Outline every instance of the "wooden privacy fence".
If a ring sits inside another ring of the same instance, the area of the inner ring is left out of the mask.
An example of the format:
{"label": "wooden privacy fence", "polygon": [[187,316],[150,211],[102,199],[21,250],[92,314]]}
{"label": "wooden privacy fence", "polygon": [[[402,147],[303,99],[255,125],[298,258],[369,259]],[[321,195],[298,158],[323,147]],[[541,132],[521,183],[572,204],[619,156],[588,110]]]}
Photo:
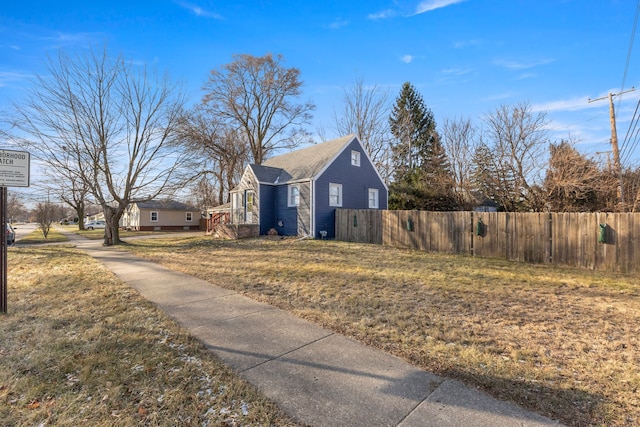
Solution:
{"label": "wooden privacy fence", "polygon": [[596,270],[624,272],[640,272],[640,213],[517,213],[397,211],[337,209],[336,214],[336,240],[378,244],[436,252],[500,258],[515,261],[564,265]]}

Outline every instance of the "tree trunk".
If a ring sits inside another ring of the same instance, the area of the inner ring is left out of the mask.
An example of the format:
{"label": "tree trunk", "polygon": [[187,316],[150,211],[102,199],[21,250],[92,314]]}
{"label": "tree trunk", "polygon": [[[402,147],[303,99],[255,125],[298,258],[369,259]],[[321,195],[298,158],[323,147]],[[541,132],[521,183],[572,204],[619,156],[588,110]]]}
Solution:
{"label": "tree trunk", "polygon": [[122,214],[123,210],[109,206],[103,207],[105,216],[105,223],[104,246],[110,246],[117,245],[122,243],[119,237],[119,220]]}
{"label": "tree trunk", "polygon": [[75,211],[76,209],[76,214],[78,218],[78,226],[79,230],[84,230],[84,220],[85,212],[84,203],[80,203],[82,204],[77,205]]}

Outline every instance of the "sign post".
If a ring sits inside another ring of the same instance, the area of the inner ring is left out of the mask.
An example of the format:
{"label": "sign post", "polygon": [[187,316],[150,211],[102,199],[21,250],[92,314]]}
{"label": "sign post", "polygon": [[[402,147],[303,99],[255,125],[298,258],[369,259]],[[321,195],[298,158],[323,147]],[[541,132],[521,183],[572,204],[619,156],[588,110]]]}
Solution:
{"label": "sign post", "polygon": [[7,187],[29,187],[30,182],[30,155],[28,152],[0,149],[0,229],[3,235],[0,240],[0,313],[7,313],[7,242],[6,233],[7,223],[6,219],[7,201]]}

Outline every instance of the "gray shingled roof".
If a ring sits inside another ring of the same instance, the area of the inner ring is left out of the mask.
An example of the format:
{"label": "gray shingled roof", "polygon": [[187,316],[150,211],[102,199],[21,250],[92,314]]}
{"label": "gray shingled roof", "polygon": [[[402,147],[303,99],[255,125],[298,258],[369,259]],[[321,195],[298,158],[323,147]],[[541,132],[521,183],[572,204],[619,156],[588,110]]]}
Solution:
{"label": "gray shingled roof", "polygon": [[321,143],[268,159],[261,165],[250,165],[259,181],[265,183],[281,183],[313,178],[338,154],[342,151],[347,144],[352,141],[355,136],[354,134]]}
{"label": "gray shingled roof", "polygon": [[266,183],[271,183],[282,182],[286,181],[291,178],[283,169],[259,165],[252,164],[251,167],[259,182]]}
{"label": "gray shingled roof", "polygon": [[138,202],[136,203],[139,209],[171,210],[184,211],[197,211],[198,209],[190,205],[181,202],[170,200],[149,200],[151,201]]}

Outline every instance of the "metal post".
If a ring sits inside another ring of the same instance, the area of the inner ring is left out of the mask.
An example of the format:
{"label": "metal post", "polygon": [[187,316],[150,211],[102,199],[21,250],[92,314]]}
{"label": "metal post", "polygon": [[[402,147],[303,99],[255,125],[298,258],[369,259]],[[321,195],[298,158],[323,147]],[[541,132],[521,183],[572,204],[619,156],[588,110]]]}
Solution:
{"label": "metal post", "polygon": [[7,249],[6,226],[7,187],[0,187],[0,227],[2,231],[2,235],[0,239],[0,312],[7,314]]}

